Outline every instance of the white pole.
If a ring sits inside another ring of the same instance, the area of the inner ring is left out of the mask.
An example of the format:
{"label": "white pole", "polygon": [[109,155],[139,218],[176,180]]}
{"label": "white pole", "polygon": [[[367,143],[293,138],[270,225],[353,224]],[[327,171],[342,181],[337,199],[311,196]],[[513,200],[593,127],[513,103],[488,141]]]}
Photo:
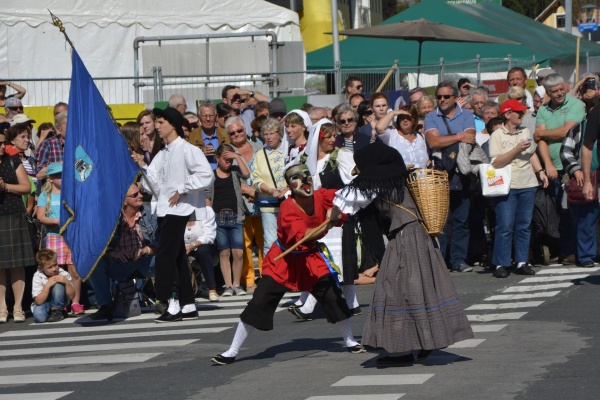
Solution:
{"label": "white pole", "polygon": [[564,6],[565,8],[565,32],[572,34],[572,0],[565,0]]}
{"label": "white pole", "polygon": [[341,65],[339,45],[338,15],[337,6],[337,0],[331,0],[332,29],[333,41],[333,55],[335,74],[335,81],[334,94],[338,94],[341,88]]}

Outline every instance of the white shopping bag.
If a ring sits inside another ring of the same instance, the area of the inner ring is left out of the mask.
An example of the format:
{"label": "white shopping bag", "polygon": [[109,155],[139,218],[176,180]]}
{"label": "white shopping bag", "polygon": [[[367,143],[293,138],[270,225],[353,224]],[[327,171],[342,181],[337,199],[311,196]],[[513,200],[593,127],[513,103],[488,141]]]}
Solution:
{"label": "white shopping bag", "polygon": [[479,164],[479,172],[483,196],[488,197],[494,197],[506,195],[509,193],[511,180],[511,165],[510,163],[504,167],[496,169],[490,164]]}

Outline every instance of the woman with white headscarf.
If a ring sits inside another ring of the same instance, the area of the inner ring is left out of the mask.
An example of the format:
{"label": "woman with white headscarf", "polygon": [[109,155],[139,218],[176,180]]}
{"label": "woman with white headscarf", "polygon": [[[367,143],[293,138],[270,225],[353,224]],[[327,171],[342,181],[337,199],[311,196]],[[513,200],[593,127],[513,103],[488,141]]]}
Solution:
{"label": "woman with white headscarf", "polygon": [[312,124],[309,115],[304,111],[298,109],[294,109],[287,114],[284,118],[285,133],[284,140],[284,145],[287,150],[286,159],[286,164],[292,162],[303,152],[308,142],[307,141],[312,128]]}
{"label": "woman with white headscarf", "polygon": [[[307,144],[302,155],[294,160],[293,163],[306,163],[313,178],[313,186],[315,190],[320,188],[339,189],[353,180],[351,172],[355,165],[352,152],[347,149],[334,147],[336,126],[329,119],[323,119],[315,124],[309,136]],[[353,313],[357,315],[360,311],[353,283],[357,275],[357,262],[347,261],[343,255],[344,252],[356,252],[355,242],[350,248],[342,248],[343,227],[337,227],[331,229],[321,241],[325,243],[333,256],[333,261],[343,269],[344,283],[342,287],[348,306]],[[303,292],[299,300],[287,309],[299,319],[311,319],[309,315],[313,310],[317,300],[307,292]]]}

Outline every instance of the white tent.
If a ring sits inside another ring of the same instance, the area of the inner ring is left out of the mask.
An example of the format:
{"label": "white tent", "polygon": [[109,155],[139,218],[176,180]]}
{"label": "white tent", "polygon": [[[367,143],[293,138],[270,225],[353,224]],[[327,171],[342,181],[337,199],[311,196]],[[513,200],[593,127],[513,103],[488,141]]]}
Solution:
{"label": "white tent", "polygon": [[[14,80],[68,78],[71,70],[69,47],[58,29],[52,23],[48,10],[61,19],[68,35],[93,77],[132,77],[134,73],[134,40],[138,37],[250,32],[262,30],[274,31],[279,42],[286,42],[286,47],[303,49],[298,14],[265,1],[255,0],[31,0],[26,1],[4,0],[0,17],[0,37],[5,38],[0,43],[0,79]],[[140,76],[152,76],[152,67],[161,66],[163,74],[178,75],[263,72],[269,65],[268,37],[236,38],[237,46],[245,42],[245,52],[229,51],[232,58],[225,57],[214,47],[210,49],[205,40],[179,42],[145,43],[140,54]],[[58,91],[59,84],[46,82],[47,88],[35,82],[25,82],[29,92],[23,101],[32,105],[51,104],[56,99],[67,100],[64,92],[54,96],[47,92]],[[295,65],[287,70],[303,70],[305,63],[303,50],[293,58]],[[118,99],[114,90],[108,95],[113,102],[129,102],[132,96],[128,87],[127,94]],[[171,50],[161,55],[155,50],[161,47]],[[234,62],[241,53],[245,59]],[[282,56],[280,70],[287,58]],[[210,40],[211,45],[224,39]],[[259,56],[247,57],[254,51]],[[131,80],[125,86],[132,87]]]}

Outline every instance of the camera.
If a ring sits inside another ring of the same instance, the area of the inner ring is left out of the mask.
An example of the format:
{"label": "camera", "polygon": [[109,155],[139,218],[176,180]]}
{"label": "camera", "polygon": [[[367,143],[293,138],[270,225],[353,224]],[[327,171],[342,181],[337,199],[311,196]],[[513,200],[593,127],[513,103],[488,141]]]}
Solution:
{"label": "camera", "polygon": [[595,78],[590,78],[592,79],[588,79],[586,84],[587,88],[588,89],[595,90],[596,88],[596,82]]}

